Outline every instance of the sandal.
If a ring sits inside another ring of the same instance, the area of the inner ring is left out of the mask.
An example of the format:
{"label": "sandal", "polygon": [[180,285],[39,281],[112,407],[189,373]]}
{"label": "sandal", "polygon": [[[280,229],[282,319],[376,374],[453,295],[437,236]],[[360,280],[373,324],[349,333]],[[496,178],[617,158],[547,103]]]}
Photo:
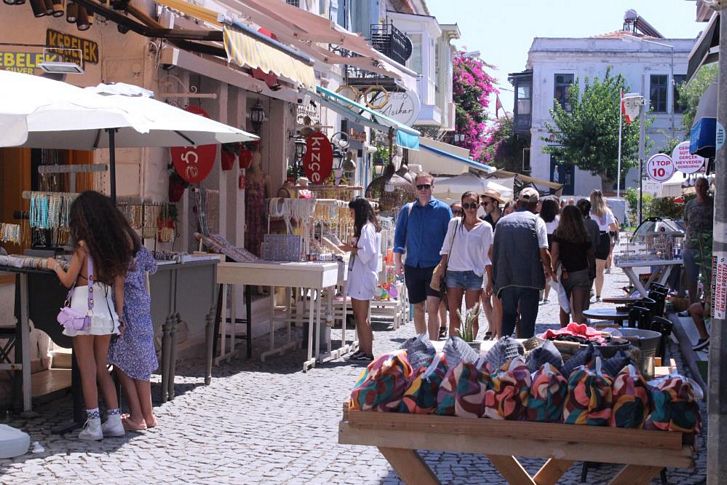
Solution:
{"label": "sandal", "polygon": [[125,418],[127,419],[122,419],[122,423],[125,431],[144,431],[148,428],[146,424],[143,420],[140,422],[135,422],[129,418]]}

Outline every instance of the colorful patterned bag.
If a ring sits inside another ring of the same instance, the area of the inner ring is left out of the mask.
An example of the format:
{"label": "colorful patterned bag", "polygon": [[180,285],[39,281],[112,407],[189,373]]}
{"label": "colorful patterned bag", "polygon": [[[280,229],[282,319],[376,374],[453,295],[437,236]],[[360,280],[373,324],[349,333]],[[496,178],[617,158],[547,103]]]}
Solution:
{"label": "colorful patterned bag", "polygon": [[562,422],[564,404],[568,389],[568,382],[552,363],[546,363],[533,374],[527,406],[527,418],[529,421],[546,422],[554,422],[558,423]]}
{"label": "colorful patterned bag", "polygon": [[564,408],[563,416],[565,424],[582,424],[598,426],[608,426],[612,410],[612,380],[601,371],[601,358],[596,356],[594,369],[584,365],[577,368],[571,373],[568,379],[568,392]]}
{"label": "colorful patterned bag", "polygon": [[703,393],[700,387],[690,379],[677,374],[673,374],[668,376],[648,382],[652,404],[652,410],[645,423],[645,429],[685,432],[689,433],[694,432],[698,433],[701,428],[701,417],[699,411],[698,401],[703,399]]}
{"label": "colorful patterned bag", "polygon": [[434,358],[429,366],[423,372],[419,372],[409,385],[401,401],[400,412],[419,414],[431,414],[435,412],[437,408],[437,396],[448,369],[447,363],[446,354],[442,353],[438,353]]}
{"label": "colorful patterned bag", "polygon": [[417,336],[409,338],[401,345],[400,349],[406,350],[408,360],[415,374],[419,371],[421,372],[430,365],[436,353],[436,350],[425,333]]}
{"label": "colorful patterned bag", "polygon": [[613,409],[610,420],[610,425],[615,427],[626,428],[642,428],[649,413],[649,407],[650,403],[649,392],[643,377],[635,365],[629,364],[619,372],[613,382],[612,390],[613,394]]}
{"label": "colorful patterned bag", "polygon": [[371,410],[386,411],[397,411],[413,370],[408,362],[406,350],[399,350],[391,353],[381,355],[371,362],[367,368],[361,375],[351,394],[351,408],[365,411]]}
{"label": "colorful patterned bag", "polygon": [[515,420],[526,419],[526,412],[532,379],[523,357],[516,357],[504,363],[500,369],[493,373],[491,385],[485,396],[485,417],[504,420]]}
{"label": "colorful patterned bag", "polygon": [[450,367],[440,387],[437,398],[437,414],[446,415],[455,415],[460,417],[477,418],[482,417],[484,413],[484,399],[490,380],[489,372],[483,360],[479,360],[475,363],[462,360],[455,367]]}
{"label": "colorful patterned bag", "polygon": [[563,359],[561,353],[552,341],[546,340],[539,346],[531,351],[527,356],[526,362],[531,373],[534,373],[540,369],[545,363],[549,363],[560,372],[563,366]]}

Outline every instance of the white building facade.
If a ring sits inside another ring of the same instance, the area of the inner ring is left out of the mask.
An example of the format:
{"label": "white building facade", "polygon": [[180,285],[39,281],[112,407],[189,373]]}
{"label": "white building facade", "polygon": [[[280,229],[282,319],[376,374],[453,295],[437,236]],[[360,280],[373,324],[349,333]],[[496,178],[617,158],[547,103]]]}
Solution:
{"label": "white building facade", "polygon": [[[617,32],[603,37],[587,38],[535,38],[530,48],[525,72],[515,74],[510,78],[516,78],[515,117],[521,134],[531,137],[529,160],[524,161],[524,168],[534,177],[547,179],[564,184],[564,195],[588,195],[592,189],[601,188],[601,177],[557,159],[544,151],[548,143],[545,123],[553,121],[550,112],[554,102],[567,103],[567,92],[570,85],[578,83],[582,93],[587,79],[603,78],[609,69],[612,76],[623,75],[628,92],[638,93],[644,96],[646,113],[653,121],[646,131],[645,144],[645,161],[652,154],[662,151],[671,139],[685,140],[685,136],[676,85],[684,81],[687,70],[688,55],[694,43],[694,39],[671,39],[635,36],[625,32]],[[631,169],[625,183],[626,187],[638,185],[638,169]],[[529,108],[530,124],[525,113]],[[528,88],[528,70],[531,76]]]}

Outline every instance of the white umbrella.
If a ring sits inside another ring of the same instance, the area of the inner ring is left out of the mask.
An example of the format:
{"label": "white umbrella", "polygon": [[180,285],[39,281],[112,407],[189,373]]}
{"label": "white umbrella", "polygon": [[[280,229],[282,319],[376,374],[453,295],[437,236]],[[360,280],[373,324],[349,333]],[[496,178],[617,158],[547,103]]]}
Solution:
{"label": "white umbrella", "polygon": [[168,147],[240,142],[256,140],[257,136],[244,131],[177,108],[149,97],[152,92],[126,84],[106,85],[83,89],[65,83],[23,74],[0,72],[0,129],[8,127],[9,135],[0,134],[0,146],[21,146],[43,148],[89,150],[108,147],[110,154],[111,197],[115,200],[115,147]]}
{"label": "white umbrella", "polygon": [[437,178],[434,184],[433,191],[434,197],[449,203],[460,200],[462,194],[468,191],[472,191],[481,194],[488,189],[492,189],[498,191],[505,200],[511,199],[513,195],[511,189],[489,179],[485,179],[473,173],[467,173],[456,176],[447,178]]}

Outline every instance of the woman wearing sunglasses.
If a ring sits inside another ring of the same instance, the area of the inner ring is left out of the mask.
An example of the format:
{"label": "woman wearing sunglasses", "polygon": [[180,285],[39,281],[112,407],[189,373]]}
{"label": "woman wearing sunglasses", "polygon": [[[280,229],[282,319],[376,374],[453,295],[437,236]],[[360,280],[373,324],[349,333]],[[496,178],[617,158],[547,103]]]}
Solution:
{"label": "woman wearing sunglasses", "polygon": [[[477,215],[479,204],[479,197],[477,193],[469,191],[462,195],[461,202],[465,217],[455,217],[450,221],[443,245],[440,253],[442,257],[440,267],[447,267],[445,282],[447,290],[447,299],[450,315],[449,336],[457,335],[460,324],[460,320],[457,312],[461,307],[463,295],[467,309],[472,308],[479,300],[483,284],[483,276],[486,272],[488,283],[485,289],[486,294],[492,294],[492,269],[489,252],[493,239],[492,225],[479,219]],[[474,327],[475,337],[480,327],[475,322]]]}

